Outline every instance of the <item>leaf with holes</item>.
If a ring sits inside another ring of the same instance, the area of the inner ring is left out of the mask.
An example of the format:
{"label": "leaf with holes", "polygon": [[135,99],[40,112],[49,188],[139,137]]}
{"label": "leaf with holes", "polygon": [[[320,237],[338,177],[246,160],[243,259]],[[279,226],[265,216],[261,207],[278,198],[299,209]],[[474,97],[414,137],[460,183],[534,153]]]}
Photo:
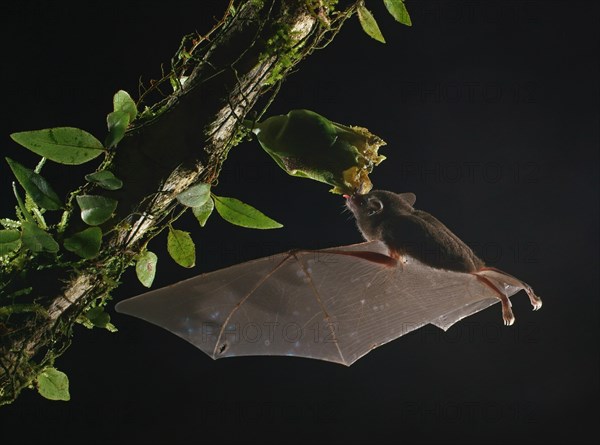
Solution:
{"label": "leaf with holes", "polygon": [[0,230],[0,256],[6,255],[19,249],[21,245],[21,235],[19,231],[15,230]]}
{"label": "leaf with holes", "polygon": [[357,10],[359,21],[364,32],[371,37],[376,40],[382,43],[385,43],[385,40],[374,17],[370,11],[362,3]]}
{"label": "leaf with holes", "polygon": [[176,263],[184,267],[189,268],[193,267],[195,264],[195,245],[189,233],[184,231],[174,229],[170,227],[169,230],[167,242],[167,249],[170,255]]}
{"label": "leaf with holes", "polygon": [[70,400],[69,387],[69,381],[67,375],[53,367],[50,367],[43,370],[38,376],[36,380],[36,384],[39,394],[48,399],[66,401]]}
{"label": "leaf with holes", "polygon": [[228,197],[221,197],[213,194],[214,203],[217,211],[221,217],[232,224],[248,228],[263,229],[271,229],[284,227],[283,225],[267,216],[253,207],[237,199]]}
{"label": "leaf with holes", "polygon": [[157,261],[158,259],[157,255],[150,251],[146,250],[138,256],[136,263],[136,274],[138,279],[145,287],[150,288],[152,284],[155,277]]}
{"label": "leaf with holes", "polygon": [[57,210],[61,208],[62,204],[61,200],[48,183],[42,176],[27,168],[15,161],[7,157],[6,160],[18,181],[26,192],[39,207],[49,210]]}
{"label": "leaf with holes", "polygon": [[198,221],[201,227],[204,227],[208,219],[212,213],[214,208],[214,202],[212,198],[210,198],[203,205],[196,207],[192,207],[192,211],[194,215]]}
{"label": "leaf with holes", "polygon": [[22,232],[21,239],[24,245],[33,252],[37,253],[42,252],[56,253],[59,249],[59,245],[50,234],[43,230],[33,222],[29,221],[22,221]]}
{"label": "leaf with holes", "polygon": [[201,206],[209,200],[210,194],[210,185],[205,183],[201,183],[192,186],[178,195],[177,196],[177,200],[182,204],[188,207],[197,207]]}
{"label": "leaf with holes", "polygon": [[117,190],[123,187],[123,181],[118,178],[111,172],[107,170],[102,170],[100,171],[86,175],[85,178],[88,182],[94,183],[107,190]]}
{"label": "leaf with holes", "polygon": [[10,137],[16,142],[37,154],[59,163],[70,165],[78,165],[89,161],[99,156],[105,151],[102,143],[92,135],[80,129],[71,127],[58,127],[54,128],[21,132],[11,134]]}
{"label": "leaf with holes", "polygon": [[102,238],[102,230],[98,227],[90,227],[80,232],[76,233],[70,237],[65,239],[63,244],[66,250],[70,251],[85,259],[90,259],[95,257],[99,254]]}
{"label": "leaf with holes", "polygon": [[95,195],[83,195],[75,197],[81,209],[81,218],[86,224],[94,226],[99,225],[110,219],[117,206],[117,201],[111,198]]}
{"label": "leaf with holes", "polygon": [[394,18],[398,22],[407,26],[412,26],[412,22],[403,0],[383,0],[386,7],[388,11]]}

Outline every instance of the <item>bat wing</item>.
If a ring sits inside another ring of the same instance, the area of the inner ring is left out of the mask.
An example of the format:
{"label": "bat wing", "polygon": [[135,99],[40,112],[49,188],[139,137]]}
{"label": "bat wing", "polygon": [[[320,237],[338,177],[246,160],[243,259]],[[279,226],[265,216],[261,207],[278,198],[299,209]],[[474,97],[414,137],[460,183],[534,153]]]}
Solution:
{"label": "bat wing", "polygon": [[[384,254],[388,251],[381,242],[370,242],[318,251],[301,251],[280,254],[240,264],[202,275],[122,301],[116,307],[117,311],[140,318],[168,330],[193,344],[214,359],[223,357],[257,355],[281,355],[306,357],[350,365],[373,349],[427,324],[433,324],[445,330],[461,319],[498,302],[494,292],[470,274],[434,269],[408,257],[406,264],[389,266],[349,252],[371,252]],[[506,285],[504,289],[509,296],[521,289],[517,286]]]}

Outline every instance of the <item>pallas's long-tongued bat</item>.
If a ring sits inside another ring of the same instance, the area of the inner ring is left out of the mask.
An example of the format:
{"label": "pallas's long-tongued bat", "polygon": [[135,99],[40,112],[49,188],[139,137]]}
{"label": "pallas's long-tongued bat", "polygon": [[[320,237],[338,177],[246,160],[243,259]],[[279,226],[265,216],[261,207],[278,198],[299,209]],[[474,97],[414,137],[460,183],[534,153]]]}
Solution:
{"label": "pallas's long-tongued bat", "polygon": [[367,242],[315,251],[296,250],[240,264],[202,275],[123,301],[117,305],[117,311],[135,316],[160,326],[190,342],[213,358],[255,355],[282,355],[306,357],[350,365],[373,349],[427,324],[432,324],[445,330],[458,321],[500,301],[505,325],[514,323],[509,297],[521,290],[526,290],[534,309],[540,309],[542,302],[527,284],[501,271],[485,266],[472,250],[438,220],[426,212],[414,209],[415,195],[410,193],[397,194],[385,191],[373,191],[365,195],[346,196],[346,202]]}
{"label": "pallas's long-tongued bat", "polygon": [[542,303],[541,299],[535,295],[531,287],[504,272],[494,268],[485,267],[484,262],[476,256],[472,250],[440,221],[425,211],[413,209],[417,197],[411,193],[400,194],[377,190],[365,195],[346,196],[348,206],[355,216],[358,227],[366,240],[371,241],[375,240],[382,241],[387,247],[389,256],[402,262],[405,256],[409,256],[433,268],[473,274],[476,278],[493,290],[501,302],[503,318],[506,325],[512,325],[515,321],[510,302],[503,289],[505,284],[516,284],[527,292],[534,310],[540,309]]}

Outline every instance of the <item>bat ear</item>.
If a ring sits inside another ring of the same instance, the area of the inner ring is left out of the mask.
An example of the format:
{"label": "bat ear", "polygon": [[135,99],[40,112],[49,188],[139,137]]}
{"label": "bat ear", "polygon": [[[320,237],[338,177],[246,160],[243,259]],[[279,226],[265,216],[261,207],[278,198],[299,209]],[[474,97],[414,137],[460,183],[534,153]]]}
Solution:
{"label": "bat ear", "polygon": [[414,205],[416,201],[416,195],[413,193],[407,192],[409,193],[400,193],[397,195],[411,206],[411,207],[414,206]]}
{"label": "bat ear", "polygon": [[367,208],[368,206],[367,214],[368,216],[372,216],[380,212],[383,208],[383,204],[381,200],[376,197],[372,197],[367,200]]}

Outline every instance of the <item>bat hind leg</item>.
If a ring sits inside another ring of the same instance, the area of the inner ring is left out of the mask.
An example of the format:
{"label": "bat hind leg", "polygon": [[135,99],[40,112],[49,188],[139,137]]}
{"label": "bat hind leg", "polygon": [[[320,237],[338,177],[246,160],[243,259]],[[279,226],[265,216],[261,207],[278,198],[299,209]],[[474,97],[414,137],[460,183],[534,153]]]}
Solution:
{"label": "bat hind leg", "polygon": [[484,271],[491,271],[500,274],[507,280],[508,284],[514,285],[523,289],[527,294],[534,311],[539,310],[542,306],[542,299],[534,293],[533,289],[526,283],[503,271],[493,267],[484,267],[479,270]]}
{"label": "bat hind leg", "polygon": [[507,327],[513,325],[516,320],[511,307],[511,303],[508,297],[495,286],[492,281],[487,278],[476,273],[473,273],[474,276],[484,284],[493,290],[497,297],[501,301],[502,309],[502,314],[504,323]]}

